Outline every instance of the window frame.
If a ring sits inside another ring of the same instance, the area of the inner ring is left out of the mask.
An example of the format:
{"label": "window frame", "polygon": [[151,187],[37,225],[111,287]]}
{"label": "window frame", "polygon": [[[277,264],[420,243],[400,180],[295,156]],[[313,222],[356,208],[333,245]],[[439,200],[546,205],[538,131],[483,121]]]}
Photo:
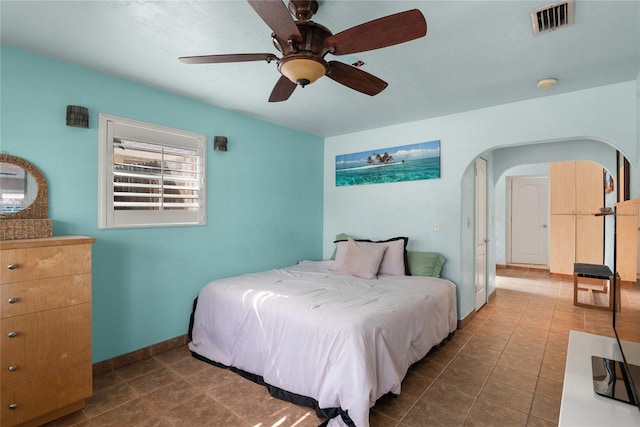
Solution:
{"label": "window frame", "polygon": [[[98,228],[102,229],[117,228],[139,228],[177,226],[191,226],[206,225],[206,135],[120,117],[100,112],[98,131],[99,148],[98,171]],[[114,138],[128,139],[168,147],[184,148],[195,151],[198,162],[198,177],[197,181],[198,207],[193,210],[170,209],[166,210],[117,210],[114,206]]]}

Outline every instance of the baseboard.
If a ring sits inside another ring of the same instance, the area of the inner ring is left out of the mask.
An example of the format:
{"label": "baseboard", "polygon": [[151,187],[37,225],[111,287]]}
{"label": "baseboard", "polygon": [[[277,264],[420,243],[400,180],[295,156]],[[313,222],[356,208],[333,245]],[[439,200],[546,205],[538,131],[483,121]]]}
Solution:
{"label": "baseboard", "polygon": [[476,313],[474,310],[462,319],[457,320],[457,327],[458,329],[462,329],[472,321],[476,314]]}
{"label": "baseboard", "polygon": [[565,281],[569,281],[573,282],[573,275],[571,274],[567,275],[569,274],[552,273],[552,279],[554,280]]}
{"label": "baseboard", "polygon": [[93,364],[93,376],[105,374],[124,366],[146,359],[163,352],[186,345],[189,340],[187,334],[148,346],[138,350],[103,361],[99,362]]}
{"label": "baseboard", "polygon": [[494,289],[488,296],[488,303],[491,304],[493,299],[496,297],[496,289]]}
{"label": "baseboard", "polygon": [[[458,329],[462,329],[467,325],[475,318],[476,312],[475,310],[474,310],[462,319],[457,320],[457,327]],[[487,304],[491,304],[493,299],[495,299],[496,295],[496,289],[494,289],[488,296]]]}
{"label": "baseboard", "polygon": [[549,272],[549,266],[544,265],[532,264],[495,264],[496,271],[501,270],[517,270],[521,271],[542,272]]}

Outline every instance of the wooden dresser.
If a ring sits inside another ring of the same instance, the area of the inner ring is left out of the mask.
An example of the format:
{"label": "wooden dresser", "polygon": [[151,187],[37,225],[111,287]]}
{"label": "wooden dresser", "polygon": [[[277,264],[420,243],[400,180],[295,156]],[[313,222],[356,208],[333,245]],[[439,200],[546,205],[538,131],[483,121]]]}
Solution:
{"label": "wooden dresser", "polygon": [[93,238],[78,236],[61,236],[50,238],[0,241],[0,404],[1,426],[31,425],[36,426],[83,408],[85,399],[92,394],[91,325],[91,245],[95,242]]}

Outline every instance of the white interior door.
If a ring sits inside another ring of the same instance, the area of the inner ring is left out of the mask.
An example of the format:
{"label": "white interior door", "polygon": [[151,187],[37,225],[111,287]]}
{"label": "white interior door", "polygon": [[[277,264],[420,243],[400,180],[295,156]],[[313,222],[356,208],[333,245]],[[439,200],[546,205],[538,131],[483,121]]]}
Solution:
{"label": "white interior door", "polygon": [[549,215],[549,179],[545,177],[511,177],[511,233],[511,250],[510,263],[548,265],[548,253],[549,229],[548,225]]}
{"label": "white interior door", "polygon": [[488,240],[487,235],[486,218],[487,214],[486,171],[486,160],[479,157],[476,161],[475,192],[476,196],[475,211],[476,222],[475,226],[476,230],[475,247],[475,286],[476,292],[475,309],[478,310],[487,302],[486,281],[487,270],[486,249]]}

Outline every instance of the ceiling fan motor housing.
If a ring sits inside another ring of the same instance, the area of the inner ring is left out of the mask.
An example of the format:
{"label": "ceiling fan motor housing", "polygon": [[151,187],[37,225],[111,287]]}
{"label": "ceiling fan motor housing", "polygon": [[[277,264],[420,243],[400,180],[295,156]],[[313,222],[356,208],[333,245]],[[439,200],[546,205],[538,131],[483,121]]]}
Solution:
{"label": "ceiling fan motor housing", "polygon": [[324,56],[330,51],[324,47],[324,42],[326,38],[332,35],[331,31],[327,28],[321,25],[311,21],[296,21],[296,24],[302,38],[301,42],[290,40],[285,43],[283,43],[274,36],[274,45],[282,52],[283,57],[278,63],[278,67],[279,71],[293,82],[303,87],[313,82],[325,74],[329,69],[328,63],[324,60]]}
{"label": "ceiling fan motor housing", "polygon": [[293,39],[287,40],[281,40],[274,34],[272,34],[274,45],[284,56],[291,53],[308,52],[318,56],[323,56],[327,53],[326,48],[324,52],[324,42],[326,38],[332,35],[332,32],[327,28],[312,21],[296,21],[296,25],[302,38],[300,42]]}

